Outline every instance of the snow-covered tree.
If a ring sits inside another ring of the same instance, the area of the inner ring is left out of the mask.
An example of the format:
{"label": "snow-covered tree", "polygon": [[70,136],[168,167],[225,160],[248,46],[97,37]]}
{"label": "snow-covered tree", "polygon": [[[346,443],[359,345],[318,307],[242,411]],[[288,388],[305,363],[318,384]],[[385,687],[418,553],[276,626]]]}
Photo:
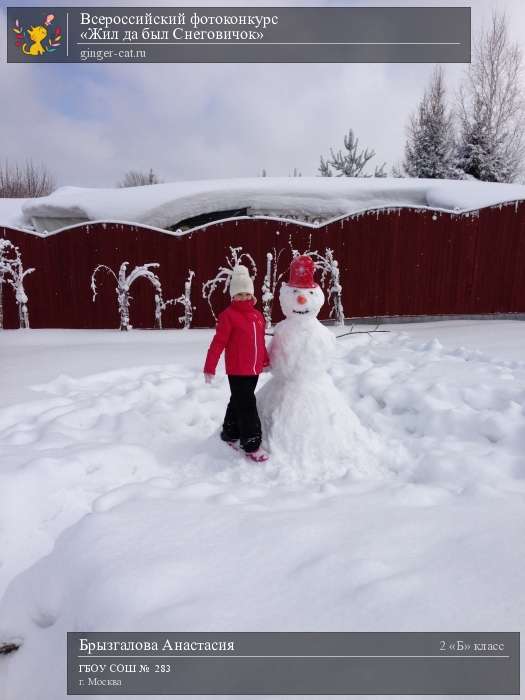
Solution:
{"label": "snow-covered tree", "polygon": [[19,328],[29,328],[28,298],[24,286],[24,280],[27,275],[35,271],[35,267],[24,270],[21,255],[19,248],[10,241],[6,239],[0,239],[0,328],[3,328],[3,284],[7,283],[13,288],[18,309],[19,323]]}
{"label": "snow-covered tree", "polygon": [[359,141],[355,136],[351,128],[348,133],[344,138],[345,154],[340,149],[336,154],[332,148],[330,150],[330,158],[324,159],[321,155],[319,170],[321,176],[329,177],[333,176],[332,167],[336,172],[338,177],[382,177],[386,176],[384,172],[385,164],[375,169],[374,175],[364,173],[364,169],[367,164],[376,154],[374,150],[364,149],[359,150]]}
{"label": "snow-covered tree", "polygon": [[179,297],[167,300],[162,302],[162,312],[170,305],[182,304],[184,311],[184,315],[178,317],[178,321],[184,325],[184,329],[189,329],[191,326],[193,318],[193,310],[196,308],[192,305],[191,298],[191,286],[192,280],[195,274],[194,270],[189,270],[187,279],[186,279],[184,287],[184,293]]}
{"label": "snow-covered tree", "polygon": [[115,288],[120,318],[120,331],[126,331],[131,329],[129,308],[131,299],[130,290],[133,283],[140,278],[145,278],[152,284],[155,289],[155,316],[157,329],[162,327],[162,291],[160,279],[151,269],[159,267],[159,263],[150,263],[135,267],[128,275],[127,273],[128,261],[122,263],[119,269],[118,276],[109,266],[102,264],[98,265],[93,271],[91,279],[91,288],[93,292],[93,303],[97,295],[96,280],[97,271],[105,270],[114,278],[117,284]]}
{"label": "snow-covered tree", "polygon": [[[294,247],[292,234],[289,235],[288,241],[290,249],[292,254],[292,259],[300,255],[311,255],[312,251],[311,250],[312,238],[312,234],[310,231],[308,238],[308,245],[305,251],[301,251]],[[316,252],[318,251],[313,251]]]}
{"label": "snow-covered tree", "polygon": [[278,274],[278,266],[280,257],[285,249],[280,249],[278,252],[275,247],[272,252],[267,252],[267,263],[266,274],[263,281],[262,290],[262,295],[263,313],[266,324],[266,329],[270,329],[272,322],[273,305],[276,289],[285,272]]}
{"label": "snow-covered tree", "polygon": [[320,157],[320,162],[319,171],[322,177],[331,177],[334,175],[333,174],[330,168],[330,164],[329,160],[324,160],[323,156]]}
{"label": "snow-covered tree", "polygon": [[0,239],[0,329],[3,329],[3,286],[5,281],[5,277],[9,271],[9,267],[6,260],[4,260],[5,250],[4,252],[4,247],[6,247],[1,244],[10,243],[5,239]]}
{"label": "snow-covered tree", "polygon": [[193,311],[195,307],[192,306],[191,299],[191,287],[192,279],[195,274],[194,270],[189,270],[188,277],[185,282],[184,289],[184,295],[178,298],[180,299],[184,309],[184,316],[179,317],[179,322],[184,323],[184,329],[190,329],[193,318]]}
{"label": "snow-covered tree", "polygon": [[397,178],[401,178],[406,177],[406,176],[403,171],[403,166],[398,162],[394,164],[393,163],[391,170],[391,177]]}
{"label": "snow-covered tree", "polygon": [[493,11],[490,26],[482,32],[478,40],[474,43],[472,61],[467,70],[464,83],[460,88],[457,101],[460,131],[457,155],[459,165],[466,174],[479,180],[499,182],[513,182],[522,174],[525,154],[525,102],[522,80],[522,53],[519,44],[511,41],[506,16]]}
{"label": "snow-covered tree", "polygon": [[202,297],[207,300],[209,307],[216,322],[217,317],[213,308],[211,300],[213,294],[216,290],[218,286],[223,285],[223,291],[224,295],[228,291],[233,269],[237,264],[242,264],[244,259],[251,267],[252,271],[251,278],[254,279],[257,274],[257,268],[254,260],[251,255],[245,252],[241,253],[243,247],[234,247],[230,246],[230,257],[226,256],[227,266],[220,266],[217,273],[214,278],[204,283],[202,287]]}
{"label": "snow-covered tree", "polygon": [[267,262],[266,273],[263,281],[262,290],[262,295],[263,313],[265,320],[265,325],[267,329],[271,327],[272,317],[271,310],[274,297],[271,285],[273,276],[272,274],[273,254],[270,252],[267,253]]}
{"label": "snow-covered tree", "polygon": [[458,164],[466,175],[477,180],[492,182],[511,182],[517,173],[513,171],[512,163],[505,155],[501,142],[491,125],[487,109],[477,97],[473,99],[477,107],[473,109],[472,118],[462,120],[461,137],[457,152]]}
{"label": "snow-covered tree", "polygon": [[429,86],[426,90],[415,114],[411,115],[407,131],[408,135],[405,150],[404,170],[409,177],[426,178],[449,178],[456,179],[462,175],[455,164],[455,148],[454,131],[452,114],[447,110],[443,68],[439,66],[434,69]]}
{"label": "snow-covered tree", "polygon": [[315,268],[321,270],[320,287],[327,287],[328,297],[328,302],[331,309],[328,317],[334,317],[336,321],[339,325],[344,326],[345,319],[342,301],[342,287],[340,281],[340,271],[338,262],[334,257],[332,249],[326,247],[324,256],[316,252],[308,253],[314,261]]}

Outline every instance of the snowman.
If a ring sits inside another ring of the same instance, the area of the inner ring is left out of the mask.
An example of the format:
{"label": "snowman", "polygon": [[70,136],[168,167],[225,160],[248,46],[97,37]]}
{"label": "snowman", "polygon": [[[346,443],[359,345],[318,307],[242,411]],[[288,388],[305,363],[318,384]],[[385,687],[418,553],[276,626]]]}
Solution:
{"label": "snowman", "polygon": [[272,464],[279,467],[281,474],[291,480],[323,480],[342,476],[371,478],[378,475],[378,465],[373,435],[362,425],[345,397],[338,389],[328,371],[336,351],[336,339],[333,333],[320,323],[317,316],[325,301],[323,292],[314,279],[314,262],[308,255],[295,257],[291,264],[289,281],[281,286],[279,300],[285,319],[276,325],[269,350],[272,377],[257,393],[257,402],[263,428],[263,445],[272,455]]}

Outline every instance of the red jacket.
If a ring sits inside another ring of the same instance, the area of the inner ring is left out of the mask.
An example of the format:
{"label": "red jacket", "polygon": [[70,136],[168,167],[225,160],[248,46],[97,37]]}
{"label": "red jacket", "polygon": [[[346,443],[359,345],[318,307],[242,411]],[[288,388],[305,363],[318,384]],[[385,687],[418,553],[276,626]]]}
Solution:
{"label": "red jacket", "polygon": [[265,344],[265,324],[263,315],[255,308],[253,299],[244,301],[232,301],[229,307],[219,314],[215,335],[209,347],[204,368],[204,373],[215,374],[216,367],[222,351],[225,350],[225,357],[226,373],[233,375],[253,375],[260,374],[265,366],[269,365],[269,359]]}

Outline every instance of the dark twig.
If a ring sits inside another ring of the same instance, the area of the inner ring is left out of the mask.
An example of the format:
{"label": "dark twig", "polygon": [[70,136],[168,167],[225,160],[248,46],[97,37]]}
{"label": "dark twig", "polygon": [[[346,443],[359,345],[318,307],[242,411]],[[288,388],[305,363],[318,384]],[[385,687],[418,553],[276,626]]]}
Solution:
{"label": "dark twig", "polygon": [[375,330],[365,331],[352,331],[336,336],[336,338],[339,338],[355,334],[362,334],[381,333],[388,333],[391,331],[389,330],[381,330],[373,329]]}
{"label": "dark twig", "polygon": [[[391,330],[379,330],[379,322],[374,329],[365,331],[356,331],[352,330],[354,327],[353,323],[350,331],[339,335],[334,336],[338,339],[350,335],[357,334],[361,334],[382,333],[389,333]],[[273,333],[265,332],[265,336],[273,336]]]}
{"label": "dark twig", "polygon": [[353,331],[354,324],[351,325],[351,329],[349,332],[341,334],[336,336],[336,338],[341,338],[353,334],[367,334],[384,332],[387,333],[391,331],[387,330],[378,330],[381,323],[377,322],[375,328],[371,330],[365,331]]}

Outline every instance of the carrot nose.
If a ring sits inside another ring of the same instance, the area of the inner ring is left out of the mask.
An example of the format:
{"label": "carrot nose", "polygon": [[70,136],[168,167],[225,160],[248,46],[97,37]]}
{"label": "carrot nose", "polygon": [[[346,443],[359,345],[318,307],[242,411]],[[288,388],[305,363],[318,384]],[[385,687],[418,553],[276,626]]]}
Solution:
{"label": "carrot nose", "polygon": [[302,305],[303,305],[307,302],[307,298],[305,296],[301,295],[297,297],[297,302]]}

